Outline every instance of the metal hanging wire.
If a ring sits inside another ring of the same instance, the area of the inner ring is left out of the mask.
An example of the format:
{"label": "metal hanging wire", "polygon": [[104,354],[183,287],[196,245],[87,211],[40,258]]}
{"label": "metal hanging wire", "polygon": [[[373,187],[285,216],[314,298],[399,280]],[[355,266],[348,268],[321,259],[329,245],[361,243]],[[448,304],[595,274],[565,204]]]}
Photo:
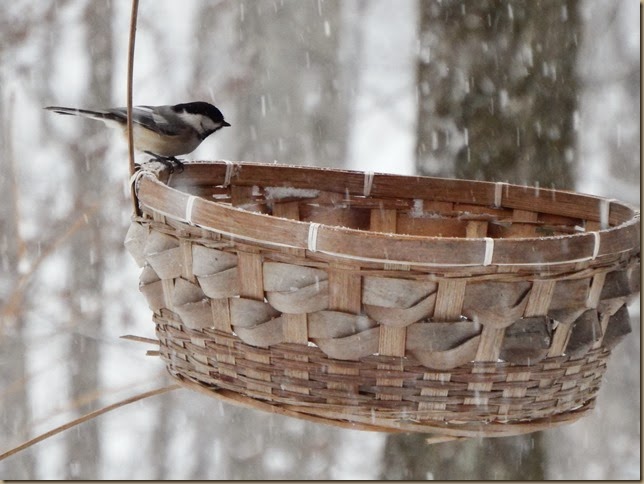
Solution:
{"label": "metal hanging wire", "polygon": [[129,166],[130,176],[134,175],[135,170],[133,132],[132,126],[133,73],[136,31],[137,25],[138,8],[139,0],[132,0],[132,4],[130,24],[128,57],[127,80],[127,128],[128,138],[129,160]]}
{"label": "metal hanging wire", "polygon": [[[133,82],[134,58],[139,0],[132,0],[129,37],[128,58],[126,95],[127,125],[129,165],[130,180],[134,176],[136,169],[134,154],[133,128],[132,124]],[[135,184],[131,183],[131,195],[133,210],[135,216],[140,216],[141,214],[138,203]]]}

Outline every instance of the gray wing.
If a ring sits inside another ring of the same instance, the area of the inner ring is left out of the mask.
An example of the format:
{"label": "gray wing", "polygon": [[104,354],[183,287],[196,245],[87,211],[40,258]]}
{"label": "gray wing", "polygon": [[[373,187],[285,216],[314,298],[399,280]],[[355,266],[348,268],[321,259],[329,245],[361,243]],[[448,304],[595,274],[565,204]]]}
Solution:
{"label": "gray wing", "polygon": [[[181,134],[186,130],[180,128],[181,125],[172,122],[176,119],[176,115],[170,106],[136,106],[132,108],[133,122],[159,133],[172,136]],[[108,111],[125,122],[127,119],[127,111],[125,107],[113,108]]]}

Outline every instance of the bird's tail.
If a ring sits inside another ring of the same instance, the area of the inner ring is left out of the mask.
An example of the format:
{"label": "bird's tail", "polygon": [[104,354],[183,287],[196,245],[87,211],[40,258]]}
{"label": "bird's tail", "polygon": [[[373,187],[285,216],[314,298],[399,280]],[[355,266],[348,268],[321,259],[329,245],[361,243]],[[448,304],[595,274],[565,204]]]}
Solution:
{"label": "bird's tail", "polygon": [[69,115],[73,115],[95,119],[105,121],[112,121],[118,118],[112,113],[108,111],[97,111],[73,108],[62,107],[56,106],[49,106],[44,108],[44,109],[52,111],[59,114]]}

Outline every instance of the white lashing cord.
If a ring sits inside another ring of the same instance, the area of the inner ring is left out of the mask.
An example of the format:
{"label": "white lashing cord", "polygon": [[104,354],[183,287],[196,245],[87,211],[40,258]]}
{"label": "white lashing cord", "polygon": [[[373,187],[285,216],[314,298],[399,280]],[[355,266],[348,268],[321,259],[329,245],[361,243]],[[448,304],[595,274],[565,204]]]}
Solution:
{"label": "white lashing cord", "polygon": [[503,187],[508,184],[504,182],[496,182],[495,184],[494,203],[494,207],[496,208],[500,208],[502,204]]}
{"label": "white lashing cord", "polygon": [[610,225],[609,223],[610,211],[610,203],[618,201],[615,199],[601,199],[599,208],[600,228],[602,230],[608,229]]}
{"label": "white lashing cord", "polygon": [[151,170],[143,168],[138,169],[130,178],[130,184],[134,189],[135,193],[138,193],[138,184],[141,178],[146,175],[149,175],[155,178],[158,178],[156,173]]}
{"label": "white lashing cord", "polygon": [[487,266],[491,264],[493,256],[494,248],[494,239],[490,237],[485,237],[485,243],[486,241],[485,249],[485,253],[483,263],[484,266]]}
{"label": "white lashing cord", "polygon": [[195,195],[190,195],[188,199],[186,204],[185,215],[185,219],[189,225],[195,225],[193,221],[192,220],[192,214],[193,208],[195,201],[198,197],[194,196]]}
{"label": "white lashing cord", "polygon": [[227,160],[223,160],[226,164],[226,169],[224,181],[223,186],[226,187],[230,185],[235,165],[232,161]]}
{"label": "white lashing cord", "polygon": [[594,245],[592,259],[590,260],[595,260],[599,253],[600,243],[600,233],[596,231],[592,232],[591,232],[594,236]]}
{"label": "white lashing cord", "polygon": [[317,244],[318,232],[321,224],[317,223],[310,223],[309,227],[308,238],[308,250],[312,252],[317,252]]}
{"label": "white lashing cord", "polygon": [[374,172],[370,171],[368,171],[363,174],[365,175],[363,193],[366,198],[370,195],[372,189],[374,177]]}

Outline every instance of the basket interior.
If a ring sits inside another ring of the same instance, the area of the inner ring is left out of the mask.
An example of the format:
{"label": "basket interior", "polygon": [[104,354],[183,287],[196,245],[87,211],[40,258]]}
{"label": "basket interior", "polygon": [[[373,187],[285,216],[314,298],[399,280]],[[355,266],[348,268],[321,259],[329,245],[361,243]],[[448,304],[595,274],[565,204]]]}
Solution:
{"label": "basket interior", "polygon": [[[203,198],[264,214],[361,230],[382,231],[391,233],[432,237],[470,237],[521,238],[577,234],[617,226],[633,218],[635,211],[624,204],[597,197],[564,191],[496,183],[356,172],[270,165],[244,164],[244,169],[225,175],[229,165],[201,165],[197,164],[178,174],[173,174],[168,186]],[[225,184],[227,175],[232,179]]]}

